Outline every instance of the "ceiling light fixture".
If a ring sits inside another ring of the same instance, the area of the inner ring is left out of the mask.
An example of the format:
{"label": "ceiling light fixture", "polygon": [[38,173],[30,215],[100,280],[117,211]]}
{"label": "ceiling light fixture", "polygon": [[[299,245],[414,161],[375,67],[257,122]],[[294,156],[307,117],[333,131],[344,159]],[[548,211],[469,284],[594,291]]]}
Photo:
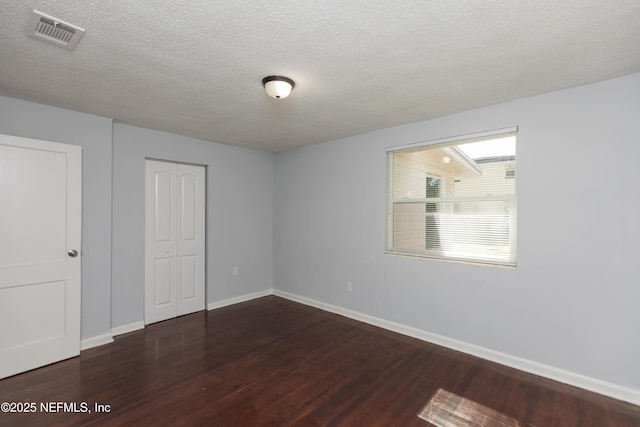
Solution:
{"label": "ceiling light fixture", "polygon": [[289,78],[281,76],[268,76],[263,79],[262,82],[266,92],[269,96],[273,98],[278,99],[286,98],[291,92],[295,84],[293,80]]}

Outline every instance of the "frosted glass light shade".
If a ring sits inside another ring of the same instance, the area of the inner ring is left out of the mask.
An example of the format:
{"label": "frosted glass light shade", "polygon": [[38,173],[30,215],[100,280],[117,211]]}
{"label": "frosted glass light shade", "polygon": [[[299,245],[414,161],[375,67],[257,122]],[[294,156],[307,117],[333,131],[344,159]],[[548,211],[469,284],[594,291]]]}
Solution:
{"label": "frosted glass light shade", "polygon": [[291,92],[295,84],[292,80],[286,77],[278,76],[271,76],[265,77],[262,81],[266,92],[270,97],[278,99],[286,98]]}

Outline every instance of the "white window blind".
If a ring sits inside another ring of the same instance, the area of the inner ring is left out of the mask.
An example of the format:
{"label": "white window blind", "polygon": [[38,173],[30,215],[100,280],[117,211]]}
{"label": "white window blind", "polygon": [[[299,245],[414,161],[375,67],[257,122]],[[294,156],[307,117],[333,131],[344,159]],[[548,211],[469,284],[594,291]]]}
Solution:
{"label": "white window blind", "polygon": [[388,163],[387,252],[399,254],[514,266],[516,262],[516,221],[517,217],[516,190],[517,171],[516,166],[516,146],[517,128],[495,132],[472,135],[454,139],[388,149]]}

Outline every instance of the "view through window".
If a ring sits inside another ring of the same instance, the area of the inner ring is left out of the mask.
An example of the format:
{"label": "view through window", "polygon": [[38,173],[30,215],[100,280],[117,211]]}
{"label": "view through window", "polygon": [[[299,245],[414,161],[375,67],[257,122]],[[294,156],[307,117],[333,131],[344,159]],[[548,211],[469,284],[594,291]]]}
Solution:
{"label": "view through window", "polygon": [[388,221],[387,252],[391,253],[515,266],[516,260],[516,130],[496,134],[467,137],[440,143],[418,145],[388,150],[388,200],[387,217]]}

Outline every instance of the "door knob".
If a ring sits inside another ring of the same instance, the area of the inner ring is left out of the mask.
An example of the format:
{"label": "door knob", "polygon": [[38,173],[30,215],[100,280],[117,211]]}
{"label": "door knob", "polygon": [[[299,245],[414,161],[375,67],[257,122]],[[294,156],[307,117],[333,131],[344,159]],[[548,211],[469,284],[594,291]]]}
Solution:
{"label": "door knob", "polygon": [[73,249],[71,249],[68,251],[68,255],[71,257],[76,257],[78,254],[77,250]]}

